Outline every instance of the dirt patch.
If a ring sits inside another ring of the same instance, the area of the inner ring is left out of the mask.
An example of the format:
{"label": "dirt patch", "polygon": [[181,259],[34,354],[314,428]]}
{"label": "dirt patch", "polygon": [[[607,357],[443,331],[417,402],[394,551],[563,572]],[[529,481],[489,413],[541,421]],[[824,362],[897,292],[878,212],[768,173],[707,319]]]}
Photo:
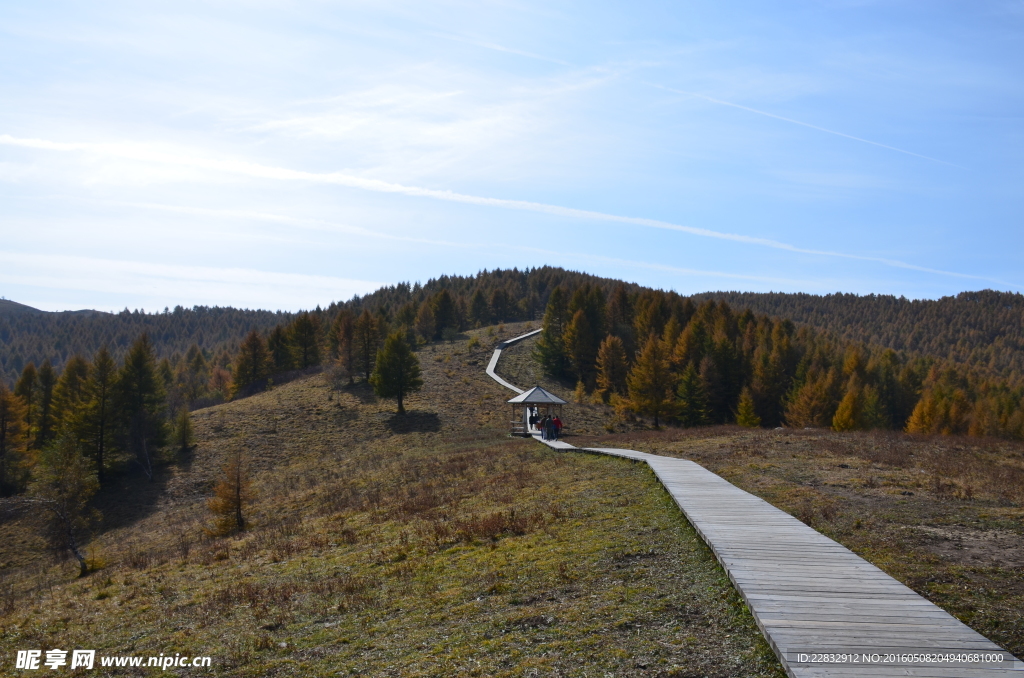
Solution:
{"label": "dirt patch", "polygon": [[922,525],[911,528],[927,535],[925,549],[946,559],[964,565],[988,565],[1000,568],[1024,568],[1024,541],[1019,533],[1007,530],[981,530],[964,527],[935,527]]}

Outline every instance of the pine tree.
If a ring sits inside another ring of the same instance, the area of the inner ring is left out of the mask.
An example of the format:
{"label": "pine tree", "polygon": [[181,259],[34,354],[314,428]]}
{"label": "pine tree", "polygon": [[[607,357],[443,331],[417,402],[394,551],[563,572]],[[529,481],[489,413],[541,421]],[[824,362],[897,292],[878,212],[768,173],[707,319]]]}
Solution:
{"label": "pine tree", "polygon": [[699,374],[693,365],[689,364],[682,373],[677,391],[679,399],[677,404],[679,417],[681,425],[685,427],[703,426],[710,423],[710,417],[707,393]]}
{"label": "pine tree", "polygon": [[288,334],[283,326],[277,324],[274,328],[268,338],[268,350],[271,355],[273,367],[274,374],[285,372],[294,368],[293,359],[293,354],[291,350]]}
{"label": "pine tree", "polygon": [[395,332],[388,337],[383,347],[377,354],[375,368],[370,380],[376,394],[383,398],[396,398],[398,414],[405,414],[404,401],[405,396],[420,389],[423,383],[418,359],[405,340],[401,332]]}
{"label": "pine tree", "polygon": [[117,373],[117,368],[105,345],[96,353],[90,366],[86,389],[86,400],[80,421],[80,435],[84,443],[84,451],[95,459],[98,483],[102,486],[104,482],[105,455],[112,443],[115,431],[115,411],[113,406],[114,390]]}
{"label": "pine tree", "polygon": [[162,382],[159,377],[151,343],[147,334],[142,334],[132,345],[119,372],[114,390],[116,407],[120,421],[120,432],[126,449],[133,453],[147,477],[153,479],[153,456],[166,443],[167,428],[164,416],[165,404],[165,393]]}
{"label": "pine tree", "polygon": [[433,301],[433,308],[435,324],[435,330],[434,339],[440,339],[444,333],[445,329],[450,328],[458,332],[459,326],[458,315],[455,302],[450,292],[446,289],[442,289],[435,297]]}
{"label": "pine tree", "polygon": [[265,388],[266,380],[270,375],[272,360],[271,356],[261,335],[254,328],[246,337],[240,345],[233,372],[232,398],[237,397],[242,394]]}
{"label": "pine tree", "polygon": [[831,425],[838,405],[837,391],[840,387],[838,371],[832,368],[823,373],[819,370],[808,373],[803,385],[799,386],[791,396],[786,411],[786,420],[789,425],[795,427],[825,427]]}
{"label": "pine tree", "polygon": [[354,327],[356,365],[358,370],[363,373],[364,379],[368,381],[374,368],[377,351],[380,345],[380,322],[365,308],[356,321]]}
{"label": "pine tree", "polygon": [[0,497],[15,493],[19,488],[18,475],[15,471],[20,466],[25,446],[25,422],[24,407],[20,399],[7,389],[6,385],[0,380]]}
{"label": "pine tree", "polygon": [[487,325],[491,323],[490,309],[487,298],[481,289],[477,288],[471,298],[469,311],[469,315],[474,327],[479,327]]}
{"label": "pine tree", "polygon": [[556,287],[551,293],[546,309],[543,321],[542,331],[535,347],[535,355],[546,373],[557,378],[563,377],[568,373],[569,361],[565,348],[564,337],[565,329],[568,323],[566,302],[564,293],[560,287]]}
{"label": "pine tree", "polygon": [[909,433],[925,434],[934,432],[938,427],[936,422],[940,419],[936,400],[931,392],[926,392],[922,397],[915,407],[905,429]]}
{"label": "pine tree", "polygon": [[673,381],[665,351],[660,340],[656,335],[652,335],[648,339],[640,353],[628,377],[628,386],[630,406],[637,413],[653,417],[655,429],[659,427],[660,418],[671,412],[673,395]]}
{"label": "pine tree", "polygon": [[97,511],[89,511],[88,502],[99,487],[98,483],[81,452],[78,442],[74,436],[65,431],[54,442],[43,450],[36,471],[36,478],[29,488],[29,497],[25,500],[40,507],[50,518],[50,534],[55,541],[55,545],[70,552],[79,562],[81,576],[86,576],[89,567],[79,544],[79,533],[98,517]]}
{"label": "pine tree", "polygon": [[862,429],[863,410],[862,387],[854,375],[838,407],[832,421],[832,429],[839,432],[858,430]]}
{"label": "pine tree", "polygon": [[321,364],[321,325],[319,317],[308,312],[303,312],[294,320],[289,329],[289,343],[292,354],[292,363],[295,369],[307,369]]}
{"label": "pine tree", "polygon": [[193,343],[189,348],[180,366],[176,379],[180,392],[187,403],[191,406],[207,394],[210,375],[208,363],[202,351],[198,345]]}
{"label": "pine tree", "polygon": [[86,389],[88,378],[89,363],[79,355],[75,355],[66,363],[54,389],[53,404],[53,419],[56,430],[64,426],[72,428],[76,425],[76,420],[87,396]]}
{"label": "pine tree", "polygon": [[636,344],[633,326],[634,321],[632,300],[624,284],[619,284],[612,294],[608,303],[607,318],[610,333],[621,339],[623,343],[623,347],[627,357],[627,361],[632,359],[636,351]]}
{"label": "pine tree", "polygon": [[424,300],[420,306],[415,321],[415,328],[416,332],[424,341],[428,343],[434,339],[436,327],[433,306],[429,300]]}
{"label": "pine tree", "polygon": [[606,401],[613,392],[621,395],[626,393],[626,382],[629,370],[623,340],[617,336],[608,335],[599,348],[596,364],[597,370],[597,383],[603,397]]}
{"label": "pine tree", "polygon": [[352,313],[344,308],[338,315],[333,325],[332,332],[332,337],[336,344],[335,352],[339,363],[347,377],[349,386],[353,384],[355,370],[354,319]]}
{"label": "pine tree", "polygon": [[222,471],[221,479],[214,488],[214,496],[208,500],[208,507],[216,517],[214,527],[210,532],[215,535],[222,536],[244,531],[247,527],[245,510],[255,498],[246,463],[241,452],[236,450],[230,453]]}
{"label": "pine tree", "polygon": [[44,448],[53,437],[53,393],[57,379],[57,375],[49,360],[46,360],[38,370],[38,424],[35,444],[38,449]]}
{"label": "pine tree", "polygon": [[512,314],[513,304],[507,291],[503,288],[497,288],[492,291],[489,304],[491,317],[497,322],[505,322],[513,319]]}
{"label": "pine tree", "polygon": [[741,392],[737,410],[736,422],[738,425],[750,428],[756,428],[761,426],[761,419],[756,413],[753,396],[750,388],[744,387]]}
{"label": "pine tree", "polygon": [[181,452],[185,452],[191,449],[194,444],[194,430],[191,419],[190,413],[187,407],[181,407],[175,419],[171,442],[175,450]]}
{"label": "pine tree", "polygon": [[30,362],[25,366],[15,387],[14,394],[22,400],[25,419],[24,434],[27,440],[31,435],[36,424],[36,417],[38,405],[38,375],[34,364]]}
{"label": "pine tree", "polygon": [[563,340],[565,344],[565,350],[574,375],[588,386],[593,383],[594,375],[594,368],[599,347],[599,341],[584,309],[576,310],[574,316],[564,331]]}

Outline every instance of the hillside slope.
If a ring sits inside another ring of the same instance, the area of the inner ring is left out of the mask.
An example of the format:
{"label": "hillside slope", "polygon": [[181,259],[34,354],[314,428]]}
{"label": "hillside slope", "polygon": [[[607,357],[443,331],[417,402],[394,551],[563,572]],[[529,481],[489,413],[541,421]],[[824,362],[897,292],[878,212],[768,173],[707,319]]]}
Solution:
{"label": "hillside slope", "polygon": [[[0,612],[0,646],[6,661],[14,649],[91,647],[103,654],[181,654],[213,656],[213,676],[415,675],[493,676],[611,674],[619,676],[780,676],[778,665],[713,557],[645,467],[603,457],[554,453],[529,440],[507,438],[505,401],[510,394],[483,375],[489,348],[471,351],[465,339],[420,350],[426,388],[407,400],[408,417],[395,416],[392,403],[378,401],[363,387],[335,383],[329,372],[281,385],[268,392],[194,413],[198,447],[163,467],[152,484],[126,474],[120,478],[126,497],[110,490],[97,500],[105,519],[87,549],[106,566],[82,580],[72,579],[73,568],[25,557],[26,521],[0,525],[0,559],[10,591]],[[205,503],[228,453],[241,451],[252,470],[257,500],[250,513],[254,528],[238,537],[214,538],[203,535],[211,519]]]}

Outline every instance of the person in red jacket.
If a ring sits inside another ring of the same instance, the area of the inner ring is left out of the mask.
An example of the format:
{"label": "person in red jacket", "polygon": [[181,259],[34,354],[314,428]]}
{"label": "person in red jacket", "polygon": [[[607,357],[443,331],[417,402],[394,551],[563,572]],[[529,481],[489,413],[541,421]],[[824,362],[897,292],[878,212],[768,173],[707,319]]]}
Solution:
{"label": "person in red jacket", "polygon": [[556,415],[553,419],[552,422],[554,429],[556,439],[561,435],[562,425],[560,418]]}

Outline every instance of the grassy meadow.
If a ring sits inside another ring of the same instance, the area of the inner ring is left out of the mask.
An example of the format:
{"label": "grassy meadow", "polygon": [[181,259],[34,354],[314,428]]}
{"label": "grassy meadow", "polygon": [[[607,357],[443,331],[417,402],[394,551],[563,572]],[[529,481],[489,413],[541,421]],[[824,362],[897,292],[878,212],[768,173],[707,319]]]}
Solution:
{"label": "grassy meadow", "polygon": [[[8,672],[17,649],[96,649],[100,655],[211,655],[213,669],[96,669],[88,675],[372,676],[780,676],[782,671],[720,567],[645,466],[596,455],[553,453],[533,441],[507,438],[506,392],[483,374],[491,344],[524,329],[513,327],[472,332],[477,339],[432,345],[419,350],[426,387],[407,401],[408,416],[397,417],[392,402],[379,401],[362,385],[349,386],[330,371],[276,386],[264,393],[193,413],[198,445],[189,454],[168,460],[151,483],[125,470],[94,502],[103,515],[86,547],[95,571],[79,580],[71,563],[53,562],[29,517],[0,524],[3,597],[0,602],[0,655]],[[229,454],[241,453],[251,473],[256,500],[248,510],[252,528],[239,535],[213,538],[207,500]]]}

